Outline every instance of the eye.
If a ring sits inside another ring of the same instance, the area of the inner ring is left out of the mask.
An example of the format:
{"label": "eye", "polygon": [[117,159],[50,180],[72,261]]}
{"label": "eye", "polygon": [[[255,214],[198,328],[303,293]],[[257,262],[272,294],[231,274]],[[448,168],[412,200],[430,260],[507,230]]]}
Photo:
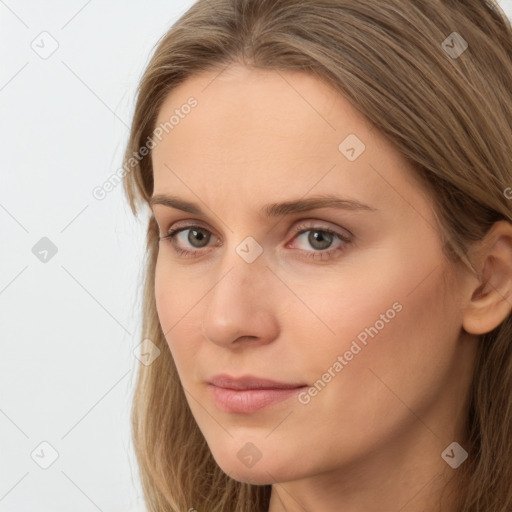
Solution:
{"label": "eye", "polygon": [[[185,226],[183,227],[177,228],[170,230],[167,236],[161,237],[158,240],[169,240],[171,243],[176,253],[183,256],[191,257],[202,251],[195,250],[189,251],[178,246],[176,240],[177,240],[183,244],[186,242],[191,244],[195,248],[201,249],[207,246],[213,234],[208,230],[199,226]],[[187,236],[184,235],[188,232]]]}
{"label": "eye", "polygon": [[[302,224],[298,226],[294,227],[294,236],[293,240],[302,240],[303,244],[309,245],[314,250],[302,249],[299,252],[303,258],[319,260],[327,260],[332,259],[333,255],[344,250],[346,245],[351,241],[351,237],[326,227]],[[160,242],[166,240],[170,242],[174,251],[179,255],[185,257],[199,257],[207,251],[201,249],[206,248],[214,235],[207,229],[197,225],[190,225],[171,229],[166,236],[159,238]],[[192,246],[193,250],[183,249],[183,246],[187,247],[187,245]],[[334,248],[330,247],[338,240],[338,244]],[[221,245],[218,241],[215,246]],[[306,233],[310,234],[305,238]]]}
{"label": "eye", "polygon": [[[349,235],[343,234],[327,227],[306,225],[300,225],[295,228],[295,235],[294,240],[301,240],[314,249],[313,251],[307,250],[302,251],[304,258],[324,261],[332,259],[336,253],[340,253],[346,249],[346,245],[352,241]],[[331,247],[336,240],[340,241],[338,245]]]}

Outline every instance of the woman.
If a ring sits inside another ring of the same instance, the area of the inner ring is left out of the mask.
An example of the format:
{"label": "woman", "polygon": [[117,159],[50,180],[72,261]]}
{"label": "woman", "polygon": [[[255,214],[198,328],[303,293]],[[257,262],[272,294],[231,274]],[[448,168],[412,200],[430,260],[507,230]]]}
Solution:
{"label": "woman", "polygon": [[199,0],[162,38],[141,80],[125,162],[124,188],[134,214],[145,204],[149,212],[142,334],[150,357],[140,369],[133,407],[133,436],[146,501],[149,511],[385,511],[502,512],[512,510],[512,109],[512,27],[497,5],[483,0],[406,1],[394,0]]}

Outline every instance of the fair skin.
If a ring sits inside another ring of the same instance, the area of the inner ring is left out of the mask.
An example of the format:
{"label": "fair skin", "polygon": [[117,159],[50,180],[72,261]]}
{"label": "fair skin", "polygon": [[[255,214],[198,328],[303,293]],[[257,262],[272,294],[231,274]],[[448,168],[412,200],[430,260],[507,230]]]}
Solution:
{"label": "fair skin", "polygon": [[[204,72],[187,80],[167,95],[156,124],[163,123],[193,95],[199,103],[153,148],[154,194],[169,194],[197,204],[204,216],[157,204],[151,206],[162,237],[172,228],[190,227],[173,238],[176,247],[197,253],[188,258],[177,253],[170,239],[160,241],[155,280],[157,311],[192,413],[221,469],[237,481],[273,485],[269,511],[369,512],[376,511],[418,512],[455,509],[448,496],[440,493],[456,473],[440,455],[455,440],[464,448],[466,413],[477,345],[477,334],[493,329],[510,313],[511,268],[512,250],[504,240],[512,239],[509,225],[497,225],[484,250],[474,256],[488,283],[484,289],[474,274],[449,262],[443,252],[429,200],[399,152],[348,101],[314,77],[298,72],[253,70],[235,64],[227,70]],[[296,396],[251,413],[225,412],[212,399],[206,380],[215,374],[252,375],[285,382],[306,383],[309,390],[331,367],[331,381],[305,404]],[[330,194],[364,203],[374,210],[321,208],[268,218],[259,211],[263,205]],[[391,310],[375,337],[349,360],[351,342]],[[366,149],[352,162],[337,147],[350,134],[355,134]],[[250,264],[235,249],[250,235],[264,251]],[[250,441],[262,457],[249,468],[236,454]],[[338,356],[343,356],[344,367],[332,376],[332,367]],[[332,229],[348,242],[324,232]],[[492,252],[494,265],[487,263]]]}

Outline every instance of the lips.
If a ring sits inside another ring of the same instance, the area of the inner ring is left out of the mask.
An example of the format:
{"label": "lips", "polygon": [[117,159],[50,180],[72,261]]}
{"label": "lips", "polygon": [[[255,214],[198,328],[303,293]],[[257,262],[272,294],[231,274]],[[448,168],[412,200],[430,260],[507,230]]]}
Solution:
{"label": "lips", "polygon": [[234,378],[227,375],[217,375],[208,381],[208,387],[212,397],[218,407],[225,412],[234,413],[252,413],[260,409],[276,404],[294,396],[300,390],[307,386],[301,383],[290,383],[282,382],[251,376],[246,376],[238,378]]}

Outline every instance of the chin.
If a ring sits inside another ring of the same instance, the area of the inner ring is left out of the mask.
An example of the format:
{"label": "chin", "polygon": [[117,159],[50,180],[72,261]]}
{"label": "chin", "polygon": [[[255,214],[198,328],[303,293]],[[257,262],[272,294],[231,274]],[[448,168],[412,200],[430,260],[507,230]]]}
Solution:
{"label": "chin", "polygon": [[250,448],[245,447],[245,451],[240,451],[234,454],[234,458],[226,457],[226,452],[219,454],[213,454],[216,462],[223,472],[233,479],[240,482],[256,485],[268,485],[280,482],[290,481],[297,478],[297,474],[293,474],[295,469],[292,463],[286,463],[276,458],[276,453],[272,454],[271,459],[267,459],[262,455],[260,459],[255,462],[250,460],[250,456],[246,457],[246,453],[250,452]]}
{"label": "chin", "polygon": [[268,473],[263,474],[251,472],[250,470],[245,471],[241,470],[240,472],[234,471],[230,473],[226,473],[229,477],[239,482],[254,485],[271,485],[276,483],[276,479],[271,477]]}

